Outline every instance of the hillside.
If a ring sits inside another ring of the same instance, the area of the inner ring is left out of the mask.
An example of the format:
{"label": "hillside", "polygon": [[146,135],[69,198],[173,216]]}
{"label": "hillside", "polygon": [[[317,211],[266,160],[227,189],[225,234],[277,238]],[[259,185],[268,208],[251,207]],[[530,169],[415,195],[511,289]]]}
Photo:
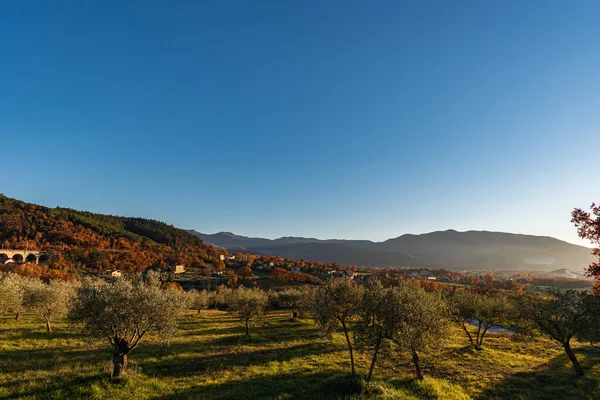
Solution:
{"label": "hillside", "polygon": [[466,266],[473,266],[479,268],[502,269],[547,270],[562,268],[580,271],[589,265],[593,260],[590,249],[572,244],[549,237],[482,231],[459,232],[451,230],[420,235],[405,235],[382,242],[379,248],[389,251],[407,252],[421,259],[425,259],[433,265],[444,265],[448,268],[454,269]]}
{"label": "hillside", "polygon": [[209,259],[218,253],[215,248],[204,244],[201,239],[165,223],[149,219],[124,217],[105,215],[63,208],[50,208],[24,202],[0,195],[0,243],[6,248],[24,248],[44,250],[50,253],[50,263],[52,267],[71,270],[84,268],[99,269],[120,269],[131,271],[155,267],[163,268],[174,263],[199,264],[204,259]]}
{"label": "hillside", "polygon": [[0,195],[0,243],[6,248],[46,249],[51,255],[50,265],[57,268],[74,270],[84,268],[100,270],[119,268],[128,271],[142,270],[149,267],[162,268],[177,263],[193,266],[213,259],[219,253],[212,245],[231,250],[323,262],[362,266],[385,267],[394,266],[447,268],[456,270],[473,269],[550,270],[565,269],[581,271],[594,260],[590,253],[590,249],[548,237],[481,231],[458,232],[451,230],[418,235],[405,235],[382,242],[363,240],[324,240],[291,236],[273,239],[247,237],[225,232],[209,235],[192,230],[186,231],[158,221],[148,219],[105,215],[63,208],[50,208],[23,202]]}
{"label": "hillside", "polygon": [[267,247],[278,245],[289,245],[305,243],[333,243],[347,245],[356,248],[375,248],[377,243],[366,240],[353,240],[333,239],[321,240],[314,238],[309,238],[289,236],[275,239],[269,239],[254,237],[248,237],[228,232],[221,232],[213,234],[205,234],[190,228],[188,232],[200,238],[206,242],[220,247],[229,248],[238,248],[242,249],[253,248],[257,248],[262,246]]}
{"label": "hillside", "polygon": [[[478,231],[459,232],[452,230],[417,235],[405,235],[382,242],[374,242],[366,240],[346,240],[285,237],[277,239],[252,238],[226,233],[207,235],[194,231],[189,231],[208,243],[232,250],[245,249],[249,251],[306,259],[317,257],[316,261],[325,261],[377,267],[394,266],[427,266],[457,270],[470,269],[551,270],[563,268],[581,272],[594,260],[590,249],[547,237],[496,232]],[[319,247],[309,246],[318,243]]]}
{"label": "hillside", "polygon": [[284,237],[276,239],[255,238],[238,235],[228,232],[222,232],[214,234],[204,234],[192,229],[187,231],[200,238],[207,243],[233,251],[246,251],[259,254],[278,256],[293,259],[300,259],[328,263],[332,262],[349,265],[377,267],[397,266],[402,267],[427,267],[427,264],[408,255],[392,251],[384,251],[376,249],[376,243],[364,240],[339,240],[335,239],[321,240],[313,238],[293,237]]}
{"label": "hillside", "polygon": [[427,267],[428,265],[421,261],[409,256],[400,253],[351,247],[343,244],[337,243],[308,242],[310,243],[281,244],[261,247],[252,247],[249,251],[262,254],[294,259],[301,259],[321,262],[326,263],[335,263],[347,265],[363,266],[384,267],[396,266],[405,267]]}

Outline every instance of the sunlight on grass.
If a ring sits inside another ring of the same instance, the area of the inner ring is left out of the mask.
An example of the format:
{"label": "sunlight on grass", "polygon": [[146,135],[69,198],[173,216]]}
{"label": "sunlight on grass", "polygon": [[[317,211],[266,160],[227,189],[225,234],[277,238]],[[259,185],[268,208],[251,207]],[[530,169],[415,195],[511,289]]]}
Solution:
{"label": "sunlight on grass", "polygon": [[[359,395],[342,396],[336,389],[337,382],[349,373],[349,362],[344,337],[335,334],[331,339],[320,337],[311,321],[292,321],[287,313],[271,313],[264,326],[252,328],[250,338],[245,338],[243,325],[219,311],[207,311],[199,316],[192,312],[181,317],[179,334],[166,345],[151,337],[130,355],[128,376],[117,384],[108,378],[111,366],[111,349],[102,342],[90,342],[69,329],[65,321],[57,322],[55,332],[45,333],[43,318],[26,314],[20,322],[5,316],[0,319],[0,397],[10,399],[237,399],[457,399],[599,399],[600,351],[580,347],[577,351],[589,375],[578,381],[574,378],[568,361],[558,346],[549,341],[517,342],[502,334],[491,334],[482,350],[473,349],[458,329],[454,330],[447,347],[437,353],[423,354],[422,358],[426,379],[420,382],[413,380],[412,364],[406,355],[399,354],[378,363],[373,382]],[[359,373],[366,373],[369,365],[369,354],[358,353],[356,363]]]}

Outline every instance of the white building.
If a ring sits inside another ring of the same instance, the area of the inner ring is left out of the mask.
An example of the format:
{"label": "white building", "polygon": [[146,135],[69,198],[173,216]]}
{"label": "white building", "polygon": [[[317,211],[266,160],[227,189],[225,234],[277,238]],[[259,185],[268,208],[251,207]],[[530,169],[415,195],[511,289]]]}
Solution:
{"label": "white building", "polygon": [[170,268],[174,274],[184,273],[185,271],[185,266],[183,265],[176,265]]}

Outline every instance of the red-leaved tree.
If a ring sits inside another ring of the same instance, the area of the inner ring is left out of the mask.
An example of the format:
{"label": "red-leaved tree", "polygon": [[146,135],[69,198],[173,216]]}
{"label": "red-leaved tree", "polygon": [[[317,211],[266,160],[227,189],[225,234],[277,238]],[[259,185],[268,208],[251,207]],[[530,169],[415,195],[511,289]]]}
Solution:
{"label": "red-leaved tree", "polygon": [[592,204],[589,212],[578,208],[572,212],[572,218],[571,222],[577,227],[578,235],[582,238],[590,240],[592,244],[598,246],[592,250],[592,254],[598,258],[598,262],[593,262],[589,267],[587,271],[587,275],[595,277],[596,295],[600,295],[600,205]]}

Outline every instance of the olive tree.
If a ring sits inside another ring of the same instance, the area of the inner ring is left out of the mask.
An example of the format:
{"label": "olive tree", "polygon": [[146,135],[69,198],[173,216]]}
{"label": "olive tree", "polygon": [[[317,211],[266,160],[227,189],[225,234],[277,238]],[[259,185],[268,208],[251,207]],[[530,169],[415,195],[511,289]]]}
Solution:
{"label": "olive tree", "polygon": [[370,366],[366,381],[370,382],[373,374],[375,365],[381,348],[386,343],[386,339],[390,339],[393,335],[399,321],[395,320],[394,310],[389,308],[396,305],[392,302],[393,298],[390,293],[393,289],[385,289],[378,279],[370,279],[365,282],[363,295],[358,320],[355,326],[355,342],[358,349],[363,350],[368,348],[372,348],[372,353]]}
{"label": "olive tree", "polygon": [[269,299],[267,293],[258,288],[253,288],[249,289],[242,286],[232,291],[231,291],[228,297],[229,312],[241,320],[245,325],[245,336],[250,337],[249,328],[251,321],[258,322],[262,321],[267,311],[269,303]]}
{"label": "olive tree", "polygon": [[26,279],[17,274],[11,273],[3,273],[0,277],[0,314],[15,313],[15,319],[18,320],[22,311],[24,310],[25,283]]}
{"label": "olive tree", "polygon": [[597,345],[600,341],[600,297],[596,296],[586,296],[584,299],[584,306],[586,310],[586,323],[584,329],[579,333],[578,338],[583,341],[588,341],[591,346],[598,347]]}
{"label": "olive tree", "polygon": [[149,269],[143,273],[138,274],[134,279],[134,283],[143,282],[150,286],[162,287],[164,283],[168,281],[168,273],[158,271]]}
{"label": "olive tree", "polygon": [[65,316],[72,305],[75,293],[75,287],[74,283],[57,280],[51,280],[48,284],[38,281],[35,283],[30,283],[27,296],[32,311],[36,312],[42,315],[46,322],[46,328],[48,332],[52,331],[52,322],[56,317]]}
{"label": "olive tree", "polygon": [[[497,294],[487,294],[464,290],[456,292],[451,298],[452,320],[463,328],[471,344],[477,348],[481,348],[486,334],[490,328],[501,323],[506,320],[509,313],[509,303],[505,295]],[[470,325],[475,325],[477,329],[474,335],[469,330]]]}
{"label": "olive tree", "polygon": [[429,348],[436,348],[442,344],[447,335],[449,320],[449,309],[447,304],[440,293],[426,291],[421,287],[409,282],[405,282],[399,286],[392,289],[387,295],[391,304],[386,309],[390,315],[386,316],[389,325],[394,329],[391,339],[400,349],[407,351],[411,354],[417,379],[422,381],[423,377],[420,365],[419,352]]}
{"label": "olive tree", "polygon": [[45,288],[44,283],[38,278],[28,277],[24,277],[14,273],[5,273],[0,278],[0,314],[10,312],[15,314],[15,319],[19,321],[21,314],[25,311],[31,311],[36,312],[40,311],[38,306],[43,305],[43,301],[40,301],[40,295]]}
{"label": "olive tree", "polygon": [[93,337],[105,339],[113,348],[113,377],[120,377],[126,373],[128,355],[135,349],[143,338],[150,332],[156,332],[163,340],[173,335],[177,327],[177,317],[187,306],[185,297],[181,292],[171,288],[162,289],[154,284],[143,281],[132,282],[125,279],[120,279],[110,282],[105,282],[94,280],[84,281],[77,291],[77,299],[69,315],[70,320],[80,325],[83,333]]}
{"label": "olive tree", "polygon": [[515,309],[518,316],[524,323],[516,323],[516,328],[532,335],[531,326],[537,328],[542,334],[546,334],[562,345],[578,376],[583,376],[584,372],[578,360],[571,347],[571,339],[578,338],[583,340],[588,339],[596,332],[598,322],[600,318],[598,314],[599,309],[596,303],[598,299],[583,293],[571,291],[562,293],[556,293],[549,296],[545,296],[533,293],[523,293],[515,298]]}
{"label": "olive tree", "polygon": [[299,314],[304,298],[303,291],[296,289],[287,289],[279,293],[279,304],[283,307],[290,309],[292,312],[292,319],[298,318]]}
{"label": "olive tree", "polygon": [[280,292],[269,289],[267,292],[268,299],[270,308],[275,309],[281,308],[282,306],[280,303]]}
{"label": "olive tree", "polygon": [[215,291],[209,293],[209,307],[216,309],[226,309],[228,306],[228,299],[231,297],[232,289],[227,287],[224,285],[219,285]]}
{"label": "olive tree", "polygon": [[195,310],[196,310],[199,315],[201,311],[207,309],[209,305],[209,293],[205,290],[198,291],[198,290],[193,289],[187,292],[189,299],[190,307]]}
{"label": "olive tree", "polygon": [[356,377],[354,359],[353,346],[350,337],[350,326],[357,318],[359,314],[362,300],[363,288],[350,279],[346,278],[329,280],[315,289],[313,298],[312,311],[315,322],[322,334],[330,335],[341,325],[345,336],[349,352],[351,365],[351,373],[352,377]]}

